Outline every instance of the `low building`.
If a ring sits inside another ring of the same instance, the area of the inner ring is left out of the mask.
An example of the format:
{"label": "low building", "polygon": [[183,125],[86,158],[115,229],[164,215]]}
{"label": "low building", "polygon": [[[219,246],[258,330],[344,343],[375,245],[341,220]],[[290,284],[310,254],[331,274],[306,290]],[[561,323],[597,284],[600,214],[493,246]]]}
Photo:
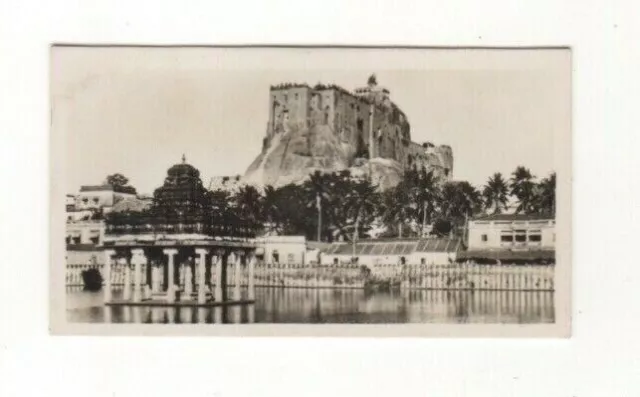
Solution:
{"label": "low building", "polygon": [[277,263],[300,264],[304,264],[306,260],[305,256],[307,249],[306,240],[304,236],[267,236],[256,238],[255,242],[259,248],[257,253],[259,258],[268,264]]}
{"label": "low building", "polygon": [[321,252],[321,265],[338,265],[351,263],[354,257],[358,264],[374,267],[385,265],[421,264],[426,265],[441,265],[455,262],[458,251],[463,247],[460,238],[427,238],[425,239],[387,239],[365,240],[360,241],[355,244],[351,243],[332,243]]}
{"label": "low building", "polygon": [[555,218],[537,215],[511,214],[495,214],[472,219],[468,223],[468,236],[467,251],[458,258],[464,260],[483,260],[509,262],[531,261],[536,262],[551,262],[555,260]]}
{"label": "low building", "polygon": [[110,211],[115,204],[122,200],[136,198],[136,189],[130,186],[121,186],[105,184],[101,185],[89,185],[81,186],[79,194],[75,198],[75,211],[90,210],[101,210],[106,213]]}

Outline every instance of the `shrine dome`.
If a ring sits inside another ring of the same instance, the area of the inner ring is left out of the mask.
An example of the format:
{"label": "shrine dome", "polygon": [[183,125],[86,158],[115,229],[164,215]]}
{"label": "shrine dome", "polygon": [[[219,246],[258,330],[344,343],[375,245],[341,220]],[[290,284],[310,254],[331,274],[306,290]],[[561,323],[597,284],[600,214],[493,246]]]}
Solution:
{"label": "shrine dome", "polygon": [[191,165],[187,163],[184,154],[182,158],[182,163],[174,165],[168,169],[167,174],[168,177],[186,177],[184,176],[195,178],[199,178],[200,174],[198,169]]}

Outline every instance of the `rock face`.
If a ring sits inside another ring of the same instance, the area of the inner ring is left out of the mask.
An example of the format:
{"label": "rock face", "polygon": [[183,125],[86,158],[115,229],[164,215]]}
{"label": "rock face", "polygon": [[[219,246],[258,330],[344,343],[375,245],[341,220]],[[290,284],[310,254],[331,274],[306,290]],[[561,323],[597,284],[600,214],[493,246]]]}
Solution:
{"label": "rock face", "polygon": [[269,104],[270,110],[266,134],[261,152],[248,168],[242,179],[244,183],[262,186],[270,185],[277,187],[290,183],[300,183],[315,171],[330,172],[350,169],[354,175],[371,175],[383,190],[395,186],[403,177],[404,169],[417,166],[432,170],[444,181],[452,178],[453,156],[449,146],[435,146],[429,143],[419,144],[411,141],[410,128],[407,117],[389,98],[389,91],[378,86],[373,75],[367,87],[356,89],[355,94],[336,86],[317,85],[313,88],[303,84],[285,84],[271,87]]}

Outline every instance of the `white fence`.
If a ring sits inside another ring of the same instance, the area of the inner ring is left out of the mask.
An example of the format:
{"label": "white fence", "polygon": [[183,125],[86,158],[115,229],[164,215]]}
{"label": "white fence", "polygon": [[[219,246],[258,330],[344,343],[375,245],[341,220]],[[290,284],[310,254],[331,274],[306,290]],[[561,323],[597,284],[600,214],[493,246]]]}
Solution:
{"label": "white fence", "polygon": [[[361,288],[378,283],[388,283],[404,289],[459,290],[514,290],[553,291],[555,280],[554,274],[555,266],[549,265],[488,265],[466,264],[434,265],[380,265],[370,268],[357,265],[344,265],[330,266],[291,264],[270,264],[258,263],[255,268],[254,277],[255,286],[270,287],[316,288]],[[104,276],[103,265],[79,264],[81,265],[67,264],[66,269],[66,286],[83,286],[82,271],[96,267]],[[226,286],[235,286],[236,274],[240,276],[240,284],[246,287],[249,283],[249,270],[247,265],[241,266],[240,271],[236,273],[235,264],[228,264],[226,272]],[[124,267],[113,265],[111,273],[111,284],[115,287],[123,287],[125,278]],[[144,264],[141,269],[142,277],[142,285],[147,284],[147,270]],[[212,285],[217,284],[214,270],[206,275]],[[194,273],[194,283],[199,286],[199,273]],[[181,287],[185,284],[182,276],[176,280]]]}

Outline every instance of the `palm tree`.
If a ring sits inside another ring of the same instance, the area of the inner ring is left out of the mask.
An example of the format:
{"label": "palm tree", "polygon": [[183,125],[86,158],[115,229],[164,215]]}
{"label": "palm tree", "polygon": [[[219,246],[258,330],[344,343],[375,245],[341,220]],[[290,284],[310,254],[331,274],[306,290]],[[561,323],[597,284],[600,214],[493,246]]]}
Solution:
{"label": "palm tree", "polygon": [[365,222],[366,224],[370,224],[377,212],[380,200],[377,191],[377,186],[371,184],[369,180],[362,180],[356,182],[352,185],[352,189],[350,193],[344,200],[344,206],[353,221],[354,229],[352,242],[353,240],[354,247],[360,233],[360,226],[361,222]]}
{"label": "palm tree", "polygon": [[493,214],[500,214],[506,208],[507,204],[508,188],[506,183],[503,178],[501,173],[495,173],[488,181],[483,190],[483,195],[485,202],[485,207],[488,212],[493,208]]}
{"label": "palm tree", "polygon": [[317,211],[317,237],[318,241],[322,241],[322,204],[323,200],[329,199],[329,179],[327,175],[319,171],[315,171],[305,183],[305,189],[308,194],[307,208],[311,208],[315,207]]}
{"label": "palm tree", "polygon": [[251,223],[256,224],[262,221],[262,197],[259,191],[254,186],[242,186],[234,196],[233,201],[237,212],[240,218]]}
{"label": "palm tree", "polygon": [[425,234],[426,225],[430,224],[434,209],[440,197],[440,190],[437,178],[432,171],[428,171],[423,167],[419,176],[417,186],[414,187],[414,198],[420,209],[417,214],[422,216],[422,233]]}
{"label": "palm tree", "polygon": [[544,178],[536,187],[537,193],[535,199],[535,208],[537,212],[548,215],[555,216],[556,204],[556,173],[552,172],[548,178]]}
{"label": "palm tree", "polygon": [[281,191],[276,189],[272,186],[265,186],[264,195],[262,201],[263,218],[274,230],[279,230],[282,220],[281,207],[280,209],[281,202],[280,198],[281,194]]}
{"label": "palm tree", "polygon": [[415,213],[411,205],[411,198],[408,191],[405,187],[404,181],[399,183],[396,187],[383,193],[382,198],[381,215],[383,222],[398,226],[398,237],[402,239],[402,230],[403,224],[410,222]]}
{"label": "palm tree", "polygon": [[518,166],[512,174],[510,182],[511,195],[512,195],[518,199],[518,205],[515,211],[517,213],[529,213],[533,211],[533,204],[535,192],[534,193],[535,187],[534,178],[529,170],[522,166]]}

